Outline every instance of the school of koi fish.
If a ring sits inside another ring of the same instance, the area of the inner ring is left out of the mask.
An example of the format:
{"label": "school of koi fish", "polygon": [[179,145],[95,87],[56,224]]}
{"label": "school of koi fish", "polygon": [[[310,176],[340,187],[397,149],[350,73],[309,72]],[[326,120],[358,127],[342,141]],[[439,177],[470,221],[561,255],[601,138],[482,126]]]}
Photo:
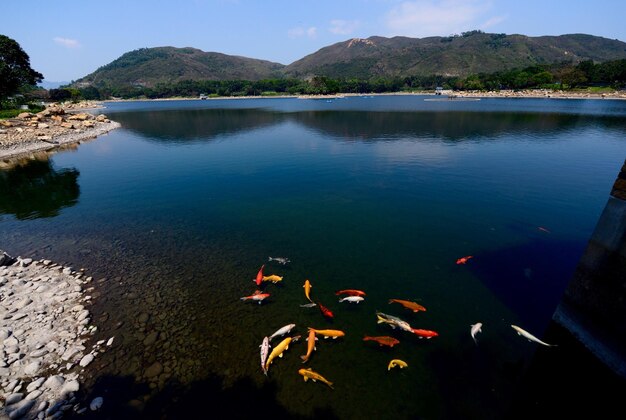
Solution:
{"label": "school of koi fish", "polygon": [[[282,358],[285,351],[289,349],[290,344],[300,340],[300,335],[286,337],[270,351],[272,339],[289,334],[297,325],[289,324],[280,328],[272,334],[264,337],[260,349],[261,370],[267,376],[270,365],[277,357]],[[377,324],[388,324],[393,330],[397,329],[422,338],[430,339],[439,335],[436,331],[414,328],[407,322],[398,317],[376,311]],[[307,349],[305,354],[300,356],[303,363],[307,363],[316,349],[316,342],[318,337],[335,339],[346,336],[343,331],[334,329],[316,329],[308,326]],[[305,297],[310,303],[299,306],[306,308],[317,307],[324,318],[333,319],[334,315],[332,311],[322,304],[319,300],[315,301],[311,299],[312,284],[307,278],[303,285]],[[338,302],[359,303],[365,300],[366,292],[352,288],[336,291],[335,296],[342,296]],[[298,374],[302,375],[305,382],[310,379],[314,382],[319,381],[333,389],[333,383],[309,367],[308,369],[299,369]],[[392,336],[366,336],[362,337],[364,342],[374,342],[381,346],[386,346],[392,348],[401,342]],[[265,276],[263,272],[265,265],[264,263],[253,280],[259,289],[264,282],[276,283],[282,281],[284,277],[273,274]],[[392,298],[387,302],[391,304],[396,303],[415,313],[422,311],[427,311],[425,307],[415,302],[402,299]],[[258,289],[252,295],[241,297],[242,301],[254,301],[260,304],[271,295]],[[510,325],[516,332],[530,341],[546,346],[556,346],[545,343],[526,331],[515,325]],[[476,334],[482,332],[482,322],[470,325],[470,335],[477,345]],[[406,368],[409,364],[399,359],[392,359],[388,365],[388,371],[395,367]],[[269,257],[268,263],[274,261],[284,266],[291,261],[287,258],[281,257]],[[465,265],[473,256],[469,255],[456,260],[456,265]]]}

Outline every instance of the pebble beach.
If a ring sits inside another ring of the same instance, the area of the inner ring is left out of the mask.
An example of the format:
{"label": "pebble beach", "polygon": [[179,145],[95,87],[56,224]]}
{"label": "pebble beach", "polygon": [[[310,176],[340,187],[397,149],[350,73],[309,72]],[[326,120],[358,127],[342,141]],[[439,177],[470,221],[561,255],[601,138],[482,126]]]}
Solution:
{"label": "pebble beach", "polygon": [[61,418],[69,411],[81,413],[89,409],[96,410],[103,404],[102,398],[89,401],[78,401],[74,394],[79,390],[84,369],[99,355],[114,344],[114,337],[92,343],[90,339],[98,329],[91,322],[90,305],[91,277],[85,275],[83,271],[60,265],[48,260],[33,261],[29,258],[13,258],[0,250],[0,379],[0,418],[16,419],[23,418],[56,419]]}

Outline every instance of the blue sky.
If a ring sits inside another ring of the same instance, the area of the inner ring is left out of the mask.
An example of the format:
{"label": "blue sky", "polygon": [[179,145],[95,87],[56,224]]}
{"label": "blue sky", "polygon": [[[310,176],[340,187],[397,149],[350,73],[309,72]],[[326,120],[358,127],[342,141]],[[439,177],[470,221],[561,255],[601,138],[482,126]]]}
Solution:
{"label": "blue sky", "polygon": [[50,81],[70,81],[85,76],[129,51],[139,48],[162,46],[188,47],[267,60],[287,64],[334,43],[357,37],[402,35],[412,37],[445,36],[475,29],[496,33],[521,34],[532,36],[583,33],[626,41],[626,0],[509,0],[197,0],[141,0],[81,1],[56,0],[34,2],[4,1],[0,11],[0,33],[16,40],[30,57],[32,67]]}

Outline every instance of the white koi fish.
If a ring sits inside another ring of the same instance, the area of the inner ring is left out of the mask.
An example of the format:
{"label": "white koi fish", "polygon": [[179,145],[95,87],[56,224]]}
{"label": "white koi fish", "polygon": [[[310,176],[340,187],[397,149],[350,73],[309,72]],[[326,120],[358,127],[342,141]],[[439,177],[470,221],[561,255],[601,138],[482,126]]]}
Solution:
{"label": "white koi fish", "polygon": [[269,340],[270,339],[266,336],[263,340],[262,344],[259,346],[260,348],[261,368],[262,367],[263,372],[267,377],[267,370],[266,363],[269,352],[270,345]]}
{"label": "white koi fish", "polygon": [[477,333],[481,332],[482,323],[478,322],[478,323],[471,325],[471,330],[470,332],[471,336],[475,342],[475,344],[477,344],[476,335]]}
{"label": "white koi fish", "polygon": [[296,325],[294,324],[289,324],[284,326],[268,337],[270,341],[275,337],[280,336],[282,336],[290,332]]}
{"label": "white koi fish", "polygon": [[291,261],[287,258],[283,257],[268,257],[268,261],[271,262],[271,261],[275,261],[280,264],[285,265]]}
{"label": "white koi fish", "polygon": [[557,345],[552,345],[544,342],[540,340],[531,334],[519,327],[515,325],[511,325],[512,328],[520,335],[528,339],[529,341],[533,341],[539,344],[550,347],[552,346],[556,346]]}
{"label": "white koi fish", "polygon": [[358,304],[359,302],[364,300],[364,298],[360,296],[348,296],[339,300],[340,303],[346,301],[350,303],[356,303]]}

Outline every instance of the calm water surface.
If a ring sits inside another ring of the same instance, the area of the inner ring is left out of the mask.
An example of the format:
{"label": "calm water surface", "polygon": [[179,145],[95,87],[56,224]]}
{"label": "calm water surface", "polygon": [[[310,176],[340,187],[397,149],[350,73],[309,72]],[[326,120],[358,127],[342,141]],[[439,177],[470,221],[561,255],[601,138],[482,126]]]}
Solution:
{"label": "calm water surface", "polygon": [[[514,323],[541,337],[603,208],[626,153],[626,102],[535,99],[484,99],[480,101],[426,101],[420,96],[386,96],[320,100],[280,99],[107,103],[105,113],[124,127],[78,148],[0,172],[0,244],[9,254],[50,259],[82,268],[94,277],[94,322],[100,329],[94,340],[116,336],[114,347],[93,362],[83,393],[106,397],[102,417],[185,417],[216,403],[249,412],[260,410],[281,416],[357,418],[373,414],[378,418],[500,418],[510,410],[515,389],[536,352],[559,350],[538,347],[516,335],[509,325]],[[320,340],[310,361],[303,366],[299,356],[306,353],[306,341],[294,342],[264,377],[260,369],[259,346],[263,338],[289,322],[297,325],[294,333],[306,337],[307,327],[341,329],[347,334],[342,340]],[[441,335],[427,341],[376,323],[376,310],[403,318],[415,328],[435,330]],[[252,280],[263,263],[264,273],[285,276],[281,283],[263,285],[270,296],[262,305],[238,299],[256,291]],[[335,319],[325,320],[317,308],[303,308],[305,278],[313,285],[311,297],[333,310]],[[362,289],[368,294],[361,304],[337,303],[336,290]],[[308,366],[334,383],[334,391],[320,383],[304,382],[297,370]],[[395,336],[401,343],[390,350],[362,340],[364,336]],[[416,314],[387,301],[391,298],[414,300],[428,309]],[[408,362],[408,368],[387,371],[387,364],[394,357]],[[470,324],[484,323],[476,345],[470,337]],[[269,255],[291,258],[289,266],[268,262]],[[466,265],[455,265],[457,257],[474,255]]]}

